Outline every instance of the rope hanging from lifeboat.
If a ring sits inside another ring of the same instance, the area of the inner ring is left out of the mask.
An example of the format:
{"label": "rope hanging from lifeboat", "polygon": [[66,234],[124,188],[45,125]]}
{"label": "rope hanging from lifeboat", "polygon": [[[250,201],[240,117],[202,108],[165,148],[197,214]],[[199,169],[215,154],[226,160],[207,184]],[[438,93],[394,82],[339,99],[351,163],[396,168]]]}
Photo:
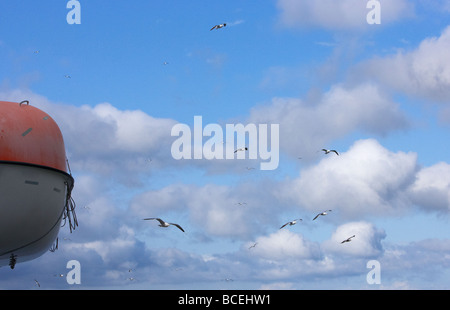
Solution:
{"label": "rope hanging from lifeboat", "polygon": [[[71,178],[65,181],[66,189],[66,201],[64,209],[63,218],[64,222],[62,226],[61,227],[65,226],[65,225],[68,221],[69,225],[70,233],[78,226],[78,223],[75,210],[76,206],[76,204],[71,194],[74,187],[74,181],[72,177]],[[71,173],[69,164],[67,158],[66,160],[67,164],[70,175],[71,177]]]}

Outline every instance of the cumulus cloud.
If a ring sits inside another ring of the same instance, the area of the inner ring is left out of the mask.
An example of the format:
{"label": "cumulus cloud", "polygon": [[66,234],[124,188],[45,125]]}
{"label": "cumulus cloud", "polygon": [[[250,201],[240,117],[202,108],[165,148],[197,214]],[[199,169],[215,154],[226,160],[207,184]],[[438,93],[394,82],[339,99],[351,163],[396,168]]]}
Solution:
{"label": "cumulus cloud", "polygon": [[[368,28],[366,17],[370,10],[366,8],[367,1],[353,0],[342,0],[338,1],[330,0],[277,0],[277,6],[280,11],[280,21],[283,26],[294,28],[319,27],[332,30],[341,29],[351,29],[357,31]],[[405,0],[391,0],[389,1],[380,1],[381,5],[381,24],[388,24],[412,15],[413,11],[412,5]]]}
{"label": "cumulus cloud", "polygon": [[135,245],[137,241],[134,235],[134,231],[129,227],[125,226],[122,226],[118,228],[117,236],[113,238],[104,238],[101,240],[97,240],[89,242],[79,243],[67,243],[66,248],[70,251],[76,252],[78,256],[83,252],[93,251],[100,256],[104,263],[110,263],[111,259],[116,259],[121,255],[123,260],[130,259],[132,256],[134,251]]}
{"label": "cumulus cloud", "polygon": [[[80,170],[86,170],[106,175],[129,175],[124,171],[137,173],[144,171],[143,167],[147,164],[146,160],[150,158],[154,159],[153,165],[158,165],[158,161],[171,160],[170,154],[171,138],[170,134],[172,126],[177,123],[175,120],[169,119],[156,118],[140,110],[121,110],[108,103],[100,103],[93,107],[86,105],[76,106],[53,102],[43,96],[34,93],[28,90],[15,89],[0,93],[3,100],[19,102],[26,98],[32,105],[45,111],[56,121],[62,131],[71,167]],[[117,174],[119,165],[121,173]]]}
{"label": "cumulus cloud", "polygon": [[[427,289],[437,289],[440,285],[448,286],[448,275],[447,270],[450,266],[450,255],[448,254],[450,249],[450,239],[434,239],[429,239],[414,241],[406,244],[396,245],[392,245],[386,248],[383,256],[379,258],[384,278],[391,278],[393,283],[403,280],[408,286],[415,288],[421,282],[428,282]],[[415,276],[405,276],[411,272]],[[387,282],[382,280],[383,284]]]}
{"label": "cumulus cloud", "polygon": [[347,88],[341,85],[335,85],[318,100],[313,102],[304,101],[300,99],[290,98],[275,98],[270,105],[259,106],[252,109],[249,118],[249,122],[258,123],[273,123],[280,124],[280,148],[292,156],[298,157],[300,151],[303,158],[313,158],[317,155],[316,151],[321,149],[330,141],[343,136],[355,130],[361,130],[376,134],[383,135],[396,130],[408,128],[409,124],[405,117],[399,110],[398,105],[393,102],[374,84],[360,84],[353,88]]}
{"label": "cumulus cloud", "polygon": [[[383,252],[383,248],[381,244],[382,239],[386,238],[386,233],[382,230],[377,229],[373,224],[362,221],[354,222],[344,224],[337,227],[329,240],[325,241],[322,245],[323,250],[327,252],[331,252],[335,254],[341,254],[358,257],[373,258],[380,256]],[[354,235],[350,242],[342,244],[341,242]]]}
{"label": "cumulus cloud", "polygon": [[299,177],[281,182],[272,193],[282,201],[296,205],[300,208],[317,212],[327,209],[331,209],[341,218],[349,219],[399,215],[412,210],[416,207],[429,212],[436,212],[440,214],[446,214],[450,209],[450,165],[444,162],[438,163],[428,167],[420,167],[417,161],[417,154],[413,152],[393,152],[385,148],[375,139],[356,140],[348,151],[341,152],[339,157],[328,156],[323,158],[319,163],[301,170]]}
{"label": "cumulus cloud", "polygon": [[339,211],[340,215],[346,218],[355,218],[370,215],[383,215],[394,214],[407,207],[407,200],[404,193],[408,186],[412,184],[417,170],[417,155],[413,153],[407,153],[401,152],[393,153],[383,147],[374,139],[356,141],[352,147],[346,152],[342,152],[339,157],[326,157],[316,165],[302,170],[298,178],[285,185],[281,196],[289,197],[299,205],[309,210],[321,211],[324,207]]}
{"label": "cumulus cloud", "polygon": [[325,156],[316,164],[302,169],[298,177],[281,181],[251,182],[243,182],[237,185],[227,185],[211,184],[201,185],[173,184],[157,189],[146,191],[134,197],[130,205],[130,211],[138,217],[158,216],[163,217],[174,212],[185,214],[184,220],[195,225],[191,228],[211,236],[225,236],[244,240],[267,232],[268,227],[279,227],[282,223],[280,216],[285,212],[291,212],[295,209],[303,215],[310,218],[325,209],[333,209],[332,216],[326,217],[322,220],[336,222],[342,220],[369,219],[375,217],[387,217],[401,215],[414,210],[414,206],[430,211],[447,212],[449,204],[449,165],[443,163],[423,168],[418,165],[416,152],[391,152],[374,139],[357,140],[347,151],[341,151],[340,156]]}
{"label": "cumulus cloud", "polygon": [[450,56],[448,52],[450,49],[450,25],[442,31],[441,36],[435,37],[431,37],[424,39],[416,49],[408,51],[401,50],[395,55],[384,57],[377,57],[370,60],[359,65],[356,71],[355,78],[359,80],[364,76],[376,79],[378,83],[389,87],[394,90],[403,92],[411,96],[418,96],[424,98],[431,99],[438,102],[448,102],[450,95]]}
{"label": "cumulus cloud", "polygon": [[444,162],[441,162],[429,167],[424,168],[418,172],[415,182],[409,189],[409,195],[411,196],[411,200],[417,205],[421,206],[428,211],[437,211],[444,214],[450,211],[450,165]]}
{"label": "cumulus cloud", "polygon": [[170,131],[176,121],[167,119],[157,119],[139,110],[129,111],[122,111],[108,103],[102,103],[92,107],[87,106],[75,107],[55,107],[48,112],[53,112],[60,121],[71,157],[76,164],[82,164],[93,170],[101,169],[107,172],[116,169],[119,163],[124,170],[138,171],[142,170],[142,166],[147,158],[163,158],[170,154]]}
{"label": "cumulus cloud", "polygon": [[[429,259],[443,265],[438,247],[447,243],[437,241],[410,245],[397,251],[381,244],[386,235],[384,231],[365,221],[372,216],[388,216],[407,209],[413,203],[432,212],[444,212],[448,210],[450,169],[448,164],[442,163],[423,168],[418,167],[416,153],[391,152],[373,139],[359,140],[339,157],[324,156],[321,161],[301,171],[297,179],[281,181],[275,180],[258,181],[248,179],[232,185],[214,184],[199,185],[172,183],[161,188],[156,185],[143,193],[115,192],[117,184],[104,178],[105,169],[90,168],[81,162],[92,160],[98,165],[104,161],[109,170],[117,163],[113,158],[120,159],[122,172],[128,178],[134,171],[122,161],[133,163],[140,156],[162,145],[170,152],[163,128],[170,128],[174,121],[154,118],[141,111],[123,111],[107,103],[79,107],[55,104],[35,94],[20,92],[10,92],[11,100],[16,101],[25,97],[39,104],[54,117],[68,136],[66,141],[72,155],[76,154],[79,162],[74,193],[78,206],[77,213],[80,225],[73,235],[60,234],[60,250],[29,263],[21,275],[23,284],[33,268],[39,270],[42,282],[52,283],[53,287],[62,287],[53,276],[56,267],[65,272],[65,263],[70,259],[78,259],[82,263],[84,287],[97,287],[129,284],[128,277],[135,277],[150,285],[184,285],[194,282],[215,283],[226,277],[241,277],[267,287],[276,287],[278,283],[289,283],[288,287],[298,287],[298,280],[292,280],[293,274],[309,280],[320,278],[343,278],[361,275],[364,282],[366,258],[372,257],[392,263],[391,273],[399,272],[401,265],[393,253],[415,253],[417,258],[422,250],[431,253]],[[252,109],[251,119],[278,122],[286,127],[282,137],[298,135],[297,130],[303,128],[322,142],[330,141],[357,128],[380,133],[397,127],[388,120],[382,129],[373,119],[381,120],[388,115],[403,118],[392,110],[392,104],[372,84],[364,84],[352,89],[336,86],[314,103],[307,103],[297,99],[275,99],[272,106]],[[188,228],[186,238],[197,245],[218,237],[235,242],[253,240],[259,244],[250,250],[244,245],[237,251],[223,254],[211,253],[199,254],[192,250],[182,251],[156,241],[154,229],[148,235],[141,217],[175,215],[176,219],[170,219]],[[324,205],[333,209],[333,224],[340,220],[360,220],[338,226],[329,239],[321,242],[308,240],[305,236],[287,229],[279,230],[281,213],[295,209],[304,213],[322,211]],[[0,287],[24,287],[12,285],[10,276],[0,280]],[[281,147],[297,156],[296,149],[285,142]],[[319,147],[305,134],[301,136],[312,145],[315,155]],[[346,244],[339,243],[354,233],[357,238]],[[42,259],[53,264],[42,270],[36,267],[42,264]],[[128,274],[128,268],[139,269],[139,276]],[[360,108],[360,97],[371,95]],[[156,136],[146,139],[147,131],[154,130]],[[86,128],[93,132],[95,139],[86,136]],[[159,275],[163,272],[168,275],[162,282]],[[341,104],[348,109],[347,114],[340,110]],[[307,122],[313,131],[303,124],[299,120]],[[328,125],[329,115],[336,116]],[[184,282],[179,284],[180,271]],[[98,140],[98,145],[89,145]],[[433,199],[424,199],[432,194]],[[364,116],[365,110],[372,112]]]}
{"label": "cumulus cloud", "polygon": [[320,257],[320,253],[319,246],[316,244],[306,240],[302,235],[296,234],[286,229],[282,230],[279,230],[267,236],[263,236],[256,239],[257,245],[252,251],[255,255],[266,260],[276,261],[280,261],[296,259],[316,259]]}
{"label": "cumulus cloud", "polygon": [[258,226],[261,222],[267,223],[275,220],[271,212],[276,205],[276,198],[270,195],[268,188],[265,193],[261,193],[261,184],[244,184],[240,186],[230,186],[210,184],[200,186],[181,184],[174,184],[160,189],[147,191],[135,197],[131,203],[130,210],[141,217],[150,215],[160,217],[174,211],[188,213],[189,219],[195,226],[194,230],[205,231],[208,235],[247,238],[261,230]]}

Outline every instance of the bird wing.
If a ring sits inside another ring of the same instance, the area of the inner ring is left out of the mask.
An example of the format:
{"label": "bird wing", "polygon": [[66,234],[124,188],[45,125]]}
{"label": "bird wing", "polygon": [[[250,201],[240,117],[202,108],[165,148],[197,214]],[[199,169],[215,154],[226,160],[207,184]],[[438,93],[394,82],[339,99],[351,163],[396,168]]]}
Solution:
{"label": "bird wing", "polygon": [[320,213],[316,215],[313,219],[314,220],[315,220],[322,214]]}
{"label": "bird wing", "polygon": [[339,157],[339,153],[335,150],[331,150],[331,152],[333,152],[337,154]]}
{"label": "bird wing", "polygon": [[181,226],[177,224],[173,223],[168,223],[175,226],[181,230],[181,231],[185,232]]}
{"label": "bird wing", "polygon": [[355,235],[354,235],[352,236],[351,236],[345,240],[340,243],[350,242],[353,237],[354,239]]}
{"label": "bird wing", "polygon": [[290,223],[291,222],[289,222],[285,224],[280,227],[280,229],[281,229]]}
{"label": "bird wing", "polygon": [[239,151],[244,151],[249,149],[246,147],[241,147],[243,148],[239,148],[234,151],[234,153],[235,153]]}
{"label": "bird wing", "polygon": [[155,220],[159,221],[161,225],[164,225],[165,222],[159,218],[146,218],[142,220]]}
{"label": "bird wing", "polygon": [[219,26],[217,25],[216,25],[209,30],[211,31],[217,28]]}

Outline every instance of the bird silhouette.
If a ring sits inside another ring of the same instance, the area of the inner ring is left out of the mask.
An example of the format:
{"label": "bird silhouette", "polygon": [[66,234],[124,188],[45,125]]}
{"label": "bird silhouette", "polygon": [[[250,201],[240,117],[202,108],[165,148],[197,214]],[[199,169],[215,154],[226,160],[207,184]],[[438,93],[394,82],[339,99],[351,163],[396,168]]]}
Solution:
{"label": "bird silhouette", "polygon": [[156,220],[161,224],[158,226],[163,227],[168,227],[172,225],[177,227],[178,228],[182,231],[185,232],[183,228],[179,225],[175,223],[170,223],[166,222],[163,220],[159,218],[145,218],[142,220]]}

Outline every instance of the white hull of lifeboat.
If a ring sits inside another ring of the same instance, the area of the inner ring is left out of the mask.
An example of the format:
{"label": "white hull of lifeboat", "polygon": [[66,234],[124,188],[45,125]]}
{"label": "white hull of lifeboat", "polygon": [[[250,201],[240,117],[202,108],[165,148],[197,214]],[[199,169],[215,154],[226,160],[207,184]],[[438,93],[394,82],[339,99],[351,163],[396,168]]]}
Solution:
{"label": "white hull of lifeboat", "polygon": [[15,163],[0,162],[0,266],[10,265],[12,269],[16,263],[27,261],[38,257],[47,252],[57,238],[66,203],[68,188],[67,184],[72,184],[73,180],[70,176],[58,170],[35,165]]}

